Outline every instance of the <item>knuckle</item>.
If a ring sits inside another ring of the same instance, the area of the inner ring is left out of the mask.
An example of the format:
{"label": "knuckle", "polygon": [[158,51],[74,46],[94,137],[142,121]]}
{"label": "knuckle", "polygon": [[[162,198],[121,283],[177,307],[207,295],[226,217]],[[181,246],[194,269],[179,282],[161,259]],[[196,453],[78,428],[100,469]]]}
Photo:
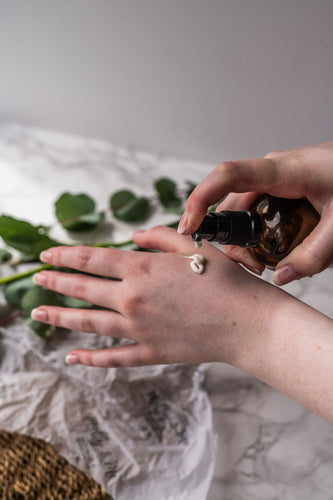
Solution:
{"label": "knuckle", "polygon": [[123,309],[125,313],[129,316],[140,313],[145,302],[143,295],[132,290],[131,292],[126,295],[123,299]]}
{"label": "knuckle", "polygon": [[331,259],[326,256],[320,255],[313,256],[312,254],[312,258],[309,262],[310,275],[322,272],[324,270],[330,265],[331,261]]}
{"label": "knuckle", "polygon": [[161,225],[156,225],[147,230],[145,234],[146,238],[153,238],[157,236],[164,230],[165,230],[165,226]]}
{"label": "knuckle", "polygon": [[158,234],[166,228],[163,225],[159,224],[154,226],[147,231],[147,234],[153,235]]}
{"label": "knuckle", "polygon": [[[145,275],[151,274],[150,273],[152,265],[151,258],[151,254],[146,255],[143,251],[142,253],[136,255],[134,259],[130,262],[128,264],[128,270],[131,276],[136,278],[137,279]],[[153,229],[148,230],[153,232]],[[154,246],[153,244],[152,247]]]}
{"label": "knuckle", "polygon": [[61,273],[57,271],[43,271],[43,275],[46,279],[47,287],[53,290],[57,291],[59,283],[59,278],[61,277]]}
{"label": "knuckle", "polygon": [[150,273],[152,264],[151,259],[147,258],[147,256],[143,256],[138,263],[136,270],[138,275],[149,275]]}
{"label": "knuckle", "polygon": [[41,306],[44,307],[42,308],[47,310],[48,322],[53,324],[56,326],[61,326],[62,317],[61,314],[60,308],[55,306]]}
{"label": "knuckle", "polygon": [[187,200],[186,205],[186,210],[189,212],[194,212],[199,209],[205,212],[206,212],[207,208],[210,204],[209,200],[207,199],[207,195],[204,194],[200,189],[193,191],[190,196]]}
{"label": "knuckle", "polygon": [[141,354],[143,362],[150,365],[155,364],[164,364],[166,361],[166,357],[163,353],[161,349],[156,349],[158,348],[153,345],[147,345],[143,347],[142,354]]}
{"label": "knuckle", "polygon": [[81,319],[80,331],[91,333],[96,333],[97,331],[96,325],[90,313],[83,313]]}
{"label": "knuckle", "polygon": [[275,156],[278,155],[283,151],[275,150],[277,151],[272,151],[268,153],[264,156],[265,159],[269,159],[277,157]]}
{"label": "knuckle", "polygon": [[124,366],[125,366],[120,360],[116,358],[113,352],[110,352],[106,354],[106,366],[110,368],[120,368]]}
{"label": "knuckle", "polygon": [[49,317],[51,322],[55,324],[57,326],[64,326],[64,322],[61,308],[55,307],[50,307],[48,311]]}
{"label": "knuckle", "polygon": [[199,190],[195,189],[188,198],[186,202],[186,210],[189,212],[193,211],[197,206],[199,206],[203,205],[203,203],[201,195],[199,194]]}
{"label": "knuckle", "polygon": [[77,248],[77,258],[78,264],[81,269],[85,269],[89,263],[91,259],[93,251],[93,248],[84,246],[80,246],[78,247]]}
{"label": "knuckle", "polygon": [[76,277],[74,281],[73,288],[73,292],[76,297],[80,299],[84,299],[85,295],[87,290],[86,281],[84,277]]}
{"label": "knuckle", "polygon": [[224,161],[226,162],[221,162],[218,166],[217,164],[216,170],[218,174],[224,177],[233,176],[237,174],[238,167],[238,163],[235,161]]}

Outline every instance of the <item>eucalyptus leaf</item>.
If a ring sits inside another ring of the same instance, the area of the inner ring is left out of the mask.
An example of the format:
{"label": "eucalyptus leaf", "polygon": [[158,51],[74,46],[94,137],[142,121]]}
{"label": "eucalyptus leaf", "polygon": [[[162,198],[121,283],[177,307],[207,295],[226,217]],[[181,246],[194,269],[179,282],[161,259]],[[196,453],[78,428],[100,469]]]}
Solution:
{"label": "eucalyptus leaf", "polygon": [[41,230],[41,226],[34,226],[27,221],[16,219],[12,217],[4,215],[0,215],[0,235],[7,245],[12,248],[16,249],[20,251],[31,258],[38,258],[41,251],[45,250],[53,246],[59,245],[60,243],[50,238]]}
{"label": "eucalyptus leaf", "polygon": [[115,192],[110,198],[110,207],[113,211],[117,211],[125,206],[130,202],[131,202],[136,199],[136,198],[135,194],[131,191],[127,190],[122,190]]}
{"label": "eucalyptus leaf", "polygon": [[52,326],[48,324],[43,323],[36,321],[31,318],[31,312],[33,309],[42,305],[47,305],[56,306],[60,305],[59,295],[53,291],[44,289],[36,285],[35,285],[27,291],[23,296],[21,302],[21,307],[23,315],[28,326],[34,330],[38,335],[44,338],[47,336],[48,332],[52,330]]}
{"label": "eucalyptus leaf", "polygon": [[179,209],[182,204],[182,200],[177,194],[177,186],[175,182],[170,179],[166,178],[161,178],[154,183],[154,186],[158,194],[161,203],[168,211],[172,211],[174,209]]}
{"label": "eucalyptus leaf", "polygon": [[55,202],[55,215],[58,220],[67,231],[83,231],[93,229],[100,221],[104,217],[104,212],[95,212],[95,201],[89,196],[83,193],[79,194],[73,194],[66,192],[61,195]]}
{"label": "eucalyptus leaf", "polygon": [[113,194],[110,199],[110,206],[113,212],[113,215],[118,219],[125,222],[137,222],[145,220],[148,216],[150,212],[151,207],[148,198],[144,197],[137,197],[135,194],[128,190],[121,190]]}
{"label": "eucalyptus leaf", "polygon": [[0,251],[0,264],[3,263],[7,262],[12,258],[12,254],[8,251],[5,249],[1,248]]}
{"label": "eucalyptus leaf", "polygon": [[16,281],[12,282],[7,285],[5,285],[3,290],[5,298],[8,304],[16,308],[21,308],[21,301],[24,294],[31,288],[35,286],[32,279],[32,276],[28,276],[28,277],[20,279]]}

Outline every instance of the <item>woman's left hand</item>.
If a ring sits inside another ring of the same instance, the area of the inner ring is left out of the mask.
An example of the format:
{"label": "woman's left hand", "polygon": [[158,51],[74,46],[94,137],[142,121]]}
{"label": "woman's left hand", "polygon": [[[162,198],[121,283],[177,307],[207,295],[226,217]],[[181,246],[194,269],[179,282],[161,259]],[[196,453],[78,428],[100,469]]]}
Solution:
{"label": "woman's left hand", "polygon": [[[54,247],[41,254],[41,260],[55,266],[66,267],[94,275],[62,273],[57,271],[44,271],[34,276],[35,283],[51,290],[101,306],[103,310],[83,310],[50,306],[41,306],[32,312],[33,319],[66,328],[108,336],[121,337],[133,340],[131,344],[103,350],[75,349],[67,358],[67,362],[102,367],[134,366],[186,362],[195,363],[217,361],[234,362],[234,353],[240,353],[239,338],[254,333],[256,323],[260,327],[259,308],[267,309],[267,284],[251,275],[217,249],[206,242],[199,252],[206,258],[205,271],[201,275],[193,272],[190,267],[191,261],[185,257],[195,253],[194,244],[190,237],[179,236],[174,229],[159,226],[147,231],[136,231],[133,239],[139,247],[156,249],[162,252],[142,252],[81,246],[73,247]],[[259,289],[263,291],[262,300],[259,299]],[[258,290],[252,299],[255,285]]]}

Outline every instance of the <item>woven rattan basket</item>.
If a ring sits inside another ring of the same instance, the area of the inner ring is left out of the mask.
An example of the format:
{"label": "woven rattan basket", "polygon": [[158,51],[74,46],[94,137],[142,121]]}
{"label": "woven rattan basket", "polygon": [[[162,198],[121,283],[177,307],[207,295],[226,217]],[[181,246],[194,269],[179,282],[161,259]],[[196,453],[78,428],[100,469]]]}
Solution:
{"label": "woven rattan basket", "polygon": [[7,432],[0,430],[0,500],[102,500],[106,498],[106,493],[98,483],[84,473],[73,466],[57,453],[50,444],[42,440],[21,434]]}

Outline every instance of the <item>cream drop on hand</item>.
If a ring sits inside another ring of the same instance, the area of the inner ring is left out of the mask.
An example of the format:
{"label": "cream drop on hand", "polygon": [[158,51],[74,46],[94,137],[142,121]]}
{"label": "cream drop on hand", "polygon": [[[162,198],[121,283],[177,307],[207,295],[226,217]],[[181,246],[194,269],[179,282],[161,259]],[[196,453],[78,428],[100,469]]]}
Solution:
{"label": "cream drop on hand", "polygon": [[193,254],[195,255],[187,256],[182,256],[185,258],[191,259],[192,261],[190,264],[193,271],[198,274],[202,274],[203,273],[205,269],[204,265],[206,260],[205,257],[200,254]]}

